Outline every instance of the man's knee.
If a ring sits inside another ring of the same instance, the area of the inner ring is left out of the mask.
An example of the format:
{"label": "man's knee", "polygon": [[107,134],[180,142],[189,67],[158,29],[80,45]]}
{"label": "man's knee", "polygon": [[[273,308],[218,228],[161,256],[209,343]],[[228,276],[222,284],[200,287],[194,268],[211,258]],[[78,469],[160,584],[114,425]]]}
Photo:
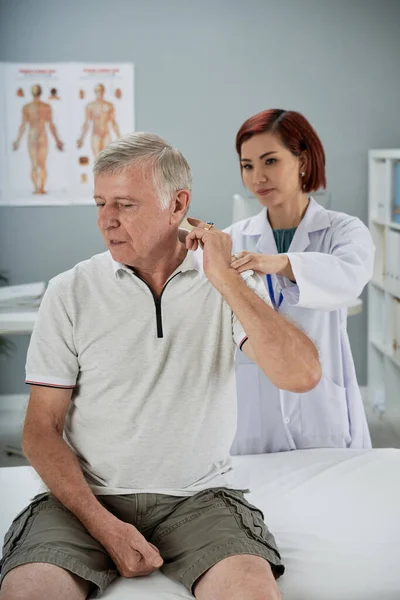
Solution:
{"label": "man's knee", "polygon": [[251,555],[234,555],[223,560],[216,564],[199,579],[195,586],[194,595],[199,600],[283,600],[270,565],[266,560],[260,557]]}
{"label": "man's knee", "polygon": [[4,577],[0,591],[0,600],[43,600],[44,597],[56,598],[59,600],[86,600],[91,587],[91,583],[83,580],[62,568],[55,565],[44,563],[28,563],[16,567],[8,572]]}

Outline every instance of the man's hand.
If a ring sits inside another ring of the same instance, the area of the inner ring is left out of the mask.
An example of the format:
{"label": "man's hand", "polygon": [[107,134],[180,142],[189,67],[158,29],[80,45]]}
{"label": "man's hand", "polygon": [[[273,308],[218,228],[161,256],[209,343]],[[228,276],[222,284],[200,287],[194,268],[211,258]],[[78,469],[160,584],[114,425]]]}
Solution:
{"label": "man's hand", "polygon": [[95,536],[104,547],[112,559],[121,575],[128,578],[148,575],[162,567],[163,561],[157,548],[146,540],[144,537],[134,526],[122,521],[116,519],[111,521],[110,525],[106,530]]}
{"label": "man's hand", "polygon": [[13,150],[16,151],[19,149],[19,142],[17,141],[16,140],[13,144]]}
{"label": "man's hand", "polygon": [[262,275],[271,274],[280,274],[294,281],[294,277],[288,257],[284,254],[267,255],[243,251],[235,254],[233,258],[232,267],[240,273],[250,269]]}
{"label": "man's hand", "polygon": [[60,140],[56,140],[56,146],[58,150],[63,151],[63,147],[64,145],[62,141]]}
{"label": "man's hand", "polygon": [[186,248],[189,250],[197,250],[199,244],[204,248],[204,256],[203,263],[204,273],[217,290],[228,273],[232,274],[231,265],[232,240],[229,235],[218,230],[213,227],[210,230],[205,228],[205,223],[197,219],[189,217],[187,220],[194,228],[186,237]]}

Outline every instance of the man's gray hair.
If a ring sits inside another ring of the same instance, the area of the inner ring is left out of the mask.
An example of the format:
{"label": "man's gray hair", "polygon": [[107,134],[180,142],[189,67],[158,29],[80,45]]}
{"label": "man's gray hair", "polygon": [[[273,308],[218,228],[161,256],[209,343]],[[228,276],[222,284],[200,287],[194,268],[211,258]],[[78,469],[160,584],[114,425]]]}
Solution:
{"label": "man's gray hair", "polygon": [[145,168],[150,167],[152,172],[154,182],[159,195],[160,204],[162,208],[167,208],[174,193],[182,189],[191,190],[192,178],[190,167],[181,152],[171,146],[162,138],[152,133],[142,132],[135,132],[110,143],[96,158],[93,171],[95,177],[105,173],[116,174],[121,172],[133,165],[141,165]]}

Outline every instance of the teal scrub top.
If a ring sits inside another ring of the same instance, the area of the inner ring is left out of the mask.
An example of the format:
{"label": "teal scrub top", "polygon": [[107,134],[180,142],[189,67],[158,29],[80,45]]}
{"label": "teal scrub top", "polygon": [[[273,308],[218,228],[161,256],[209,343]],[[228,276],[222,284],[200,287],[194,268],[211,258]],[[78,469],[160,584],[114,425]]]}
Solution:
{"label": "teal scrub top", "polygon": [[288,252],[291,243],[297,228],[291,228],[289,229],[274,229],[273,232],[278,252],[279,253],[284,253]]}

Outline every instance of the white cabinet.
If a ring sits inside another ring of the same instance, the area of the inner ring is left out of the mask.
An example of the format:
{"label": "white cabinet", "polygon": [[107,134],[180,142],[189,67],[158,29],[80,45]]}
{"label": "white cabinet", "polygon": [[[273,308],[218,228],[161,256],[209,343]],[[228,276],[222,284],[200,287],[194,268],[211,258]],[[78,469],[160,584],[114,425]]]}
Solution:
{"label": "white cabinet", "polygon": [[369,155],[369,226],[376,248],[374,271],[373,277],[369,285],[368,302],[368,385],[369,399],[376,409],[383,411],[389,408],[400,414],[400,149],[392,150],[370,150]]}

